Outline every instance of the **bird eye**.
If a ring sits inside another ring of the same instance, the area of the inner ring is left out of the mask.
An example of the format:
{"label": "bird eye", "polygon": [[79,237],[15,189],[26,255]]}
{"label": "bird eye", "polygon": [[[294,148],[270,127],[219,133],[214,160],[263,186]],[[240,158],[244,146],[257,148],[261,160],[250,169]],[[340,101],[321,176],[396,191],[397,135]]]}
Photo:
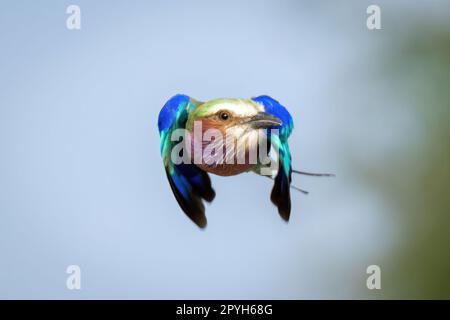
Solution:
{"label": "bird eye", "polygon": [[224,111],[221,111],[219,114],[219,118],[224,121],[225,121],[231,118],[231,116],[228,112]]}

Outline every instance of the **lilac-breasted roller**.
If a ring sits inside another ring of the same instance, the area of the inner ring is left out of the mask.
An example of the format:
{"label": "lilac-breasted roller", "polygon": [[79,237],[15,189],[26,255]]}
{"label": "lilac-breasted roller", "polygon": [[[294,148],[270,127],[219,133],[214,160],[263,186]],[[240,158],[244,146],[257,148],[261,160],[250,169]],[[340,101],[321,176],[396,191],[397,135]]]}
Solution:
{"label": "lilac-breasted roller", "polygon": [[[287,109],[276,100],[265,95],[249,99],[216,99],[205,102],[200,102],[186,95],[178,94],[167,101],[159,113],[158,126],[161,139],[161,154],[169,183],[177,201],[187,216],[201,228],[207,225],[204,202],[212,202],[216,196],[208,173],[224,176],[231,176],[247,172],[252,172],[272,178],[274,183],[270,199],[277,207],[280,215],[285,221],[289,220],[291,209],[290,187],[301,190],[291,186],[292,172],[304,174],[308,173],[293,170],[291,166],[291,157],[288,141],[294,127],[293,120]],[[179,132],[184,132],[181,139]],[[329,174],[309,174],[312,175],[327,175]],[[183,161],[175,159],[181,157]]]}

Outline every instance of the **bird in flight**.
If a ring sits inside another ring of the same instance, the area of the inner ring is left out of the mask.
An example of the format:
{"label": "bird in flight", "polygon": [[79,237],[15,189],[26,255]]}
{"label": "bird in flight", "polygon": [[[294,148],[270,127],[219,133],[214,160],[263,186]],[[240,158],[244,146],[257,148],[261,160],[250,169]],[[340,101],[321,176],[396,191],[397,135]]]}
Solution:
{"label": "bird in flight", "polygon": [[291,210],[290,188],[304,193],[308,192],[291,185],[292,173],[319,176],[333,176],[329,174],[318,174],[299,171],[292,169],[288,139],[294,127],[292,117],[286,108],[273,98],[265,95],[249,99],[216,99],[205,102],[198,101],[186,95],[178,94],[168,100],[159,113],[158,126],[161,140],[160,149],[167,177],[175,197],[184,213],[200,228],[205,228],[207,224],[204,202],[212,202],[216,196],[208,173],[224,176],[232,176],[247,172],[251,172],[273,179],[274,183],[270,198],[284,220],[289,221]]}

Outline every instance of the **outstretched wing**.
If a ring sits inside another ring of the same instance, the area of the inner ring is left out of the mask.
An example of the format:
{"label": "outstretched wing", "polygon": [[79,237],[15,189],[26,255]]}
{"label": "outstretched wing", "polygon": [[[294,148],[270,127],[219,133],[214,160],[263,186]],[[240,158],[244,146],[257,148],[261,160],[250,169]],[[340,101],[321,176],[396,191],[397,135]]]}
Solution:
{"label": "outstretched wing", "polygon": [[171,159],[171,155],[172,149],[177,142],[171,141],[172,132],[176,129],[185,128],[186,123],[190,112],[198,106],[198,102],[185,95],[175,95],[165,103],[159,114],[158,125],[161,141],[161,154],[169,183],[176,199],[182,209],[191,220],[201,228],[205,228],[207,223],[203,201],[211,202],[215,197],[215,193],[211,185],[211,181],[208,174],[193,164],[174,164]]}
{"label": "outstretched wing", "polygon": [[271,201],[277,206],[279,214],[284,220],[289,221],[291,209],[290,186],[292,179],[291,156],[288,143],[288,139],[293,129],[293,120],[287,109],[274,99],[268,96],[263,95],[252,99],[254,101],[263,105],[266,112],[280,119],[284,123],[279,127],[273,128],[279,130],[279,135],[274,135],[269,132],[268,139],[269,144],[275,146],[278,151],[279,166],[278,171],[271,194]]}

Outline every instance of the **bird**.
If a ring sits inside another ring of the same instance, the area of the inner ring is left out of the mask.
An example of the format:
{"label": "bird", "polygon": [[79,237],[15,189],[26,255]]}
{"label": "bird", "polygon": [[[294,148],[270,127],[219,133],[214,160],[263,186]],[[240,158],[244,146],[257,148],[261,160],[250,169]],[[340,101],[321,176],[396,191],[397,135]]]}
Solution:
{"label": "bird", "polygon": [[160,138],[160,151],[168,182],[179,205],[186,215],[200,228],[205,228],[207,224],[204,202],[211,203],[216,196],[209,174],[224,176],[233,176],[248,172],[268,177],[274,181],[270,197],[271,201],[277,208],[282,220],[289,221],[291,212],[291,188],[304,193],[308,192],[291,185],[293,173],[320,176],[333,176],[329,174],[319,174],[300,171],[292,169],[292,160],[288,140],[294,128],[293,118],[286,108],[276,100],[266,94],[248,99],[234,98],[221,98],[202,102],[183,94],[176,94],[165,103],[158,116],[158,127]]}

